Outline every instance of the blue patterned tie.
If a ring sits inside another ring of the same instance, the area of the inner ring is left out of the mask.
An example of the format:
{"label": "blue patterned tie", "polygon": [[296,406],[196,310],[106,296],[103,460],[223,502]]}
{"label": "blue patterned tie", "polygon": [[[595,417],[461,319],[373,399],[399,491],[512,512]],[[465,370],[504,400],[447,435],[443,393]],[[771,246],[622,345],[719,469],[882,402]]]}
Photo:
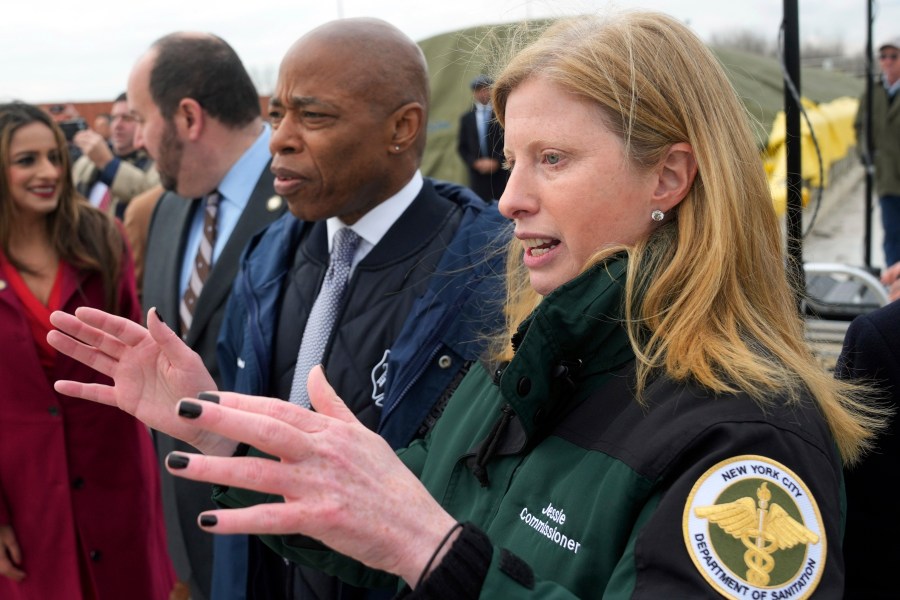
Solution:
{"label": "blue patterned tie", "polygon": [[360,240],[360,236],[346,226],[336,233],[329,266],[324,278],[322,286],[309,315],[300,346],[289,398],[291,403],[308,408],[310,404],[307,388],[307,380],[309,372],[322,361],[325,348],[331,336],[332,329],[341,306],[349,275],[352,260]]}

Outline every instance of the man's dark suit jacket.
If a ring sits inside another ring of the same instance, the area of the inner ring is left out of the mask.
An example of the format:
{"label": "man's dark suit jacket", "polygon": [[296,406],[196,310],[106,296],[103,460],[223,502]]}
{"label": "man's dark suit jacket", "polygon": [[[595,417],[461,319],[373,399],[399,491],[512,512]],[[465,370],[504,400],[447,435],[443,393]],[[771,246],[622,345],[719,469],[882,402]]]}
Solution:
{"label": "man's dark suit jacket", "polygon": [[[845,474],[848,510],[843,548],[846,565],[845,598],[885,599],[898,597],[891,574],[900,562],[900,524],[896,499],[892,491],[900,468],[900,442],[898,438],[897,413],[887,433],[878,439],[876,449],[857,466],[849,468]],[[900,300],[855,319],[849,327],[837,366],[837,375],[842,378],[863,378],[886,392],[883,402],[897,410],[900,406]]]}
{"label": "man's dark suit jacket", "polygon": [[458,139],[458,153],[466,165],[469,173],[469,187],[485,201],[499,199],[505,188],[509,174],[505,169],[500,169],[492,174],[484,175],[474,170],[473,165],[476,159],[485,157],[497,159],[502,165],[504,158],[504,133],[496,119],[492,118],[489,123],[487,137],[487,154],[482,154],[478,133],[476,111],[474,107],[469,111],[463,114],[460,120]]}
{"label": "man's dark suit jacket", "polygon": [[[274,177],[266,166],[248,202],[219,257],[215,261],[211,272],[198,300],[186,343],[201,356],[206,367],[218,384],[219,380],[216,359],[216,343],[242,250],[252,236],[284,213],[285,203],[279,198],[269,203],[275,194],[273,186]],[[170,327],[179,331],[179,282],[187,240],[194,214],[200,203],[200,199],[188,200],[168,191],[159,201],[154,211],[149,231],[145,258],[142,301],[144,313],[153,306]],[[170,553],[180,578],[187,577],[194,600],[206,600],[210,595],[213,537],[196,526],[196,518],[201,511],[215,509],[209,484],[169,476],[162,468],[162,491]],[[159,432],[153,432],[161,468],[168,453],[173,451],[196,452],[189,445]]]}

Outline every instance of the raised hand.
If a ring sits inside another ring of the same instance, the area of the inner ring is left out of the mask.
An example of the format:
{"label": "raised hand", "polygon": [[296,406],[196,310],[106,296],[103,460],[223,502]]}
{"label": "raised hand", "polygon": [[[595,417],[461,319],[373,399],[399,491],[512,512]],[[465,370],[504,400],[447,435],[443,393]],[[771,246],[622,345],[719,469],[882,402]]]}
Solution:
{"label": "raised hand", "polygon": [[88,307],[80,307],[74,315],[59,311],[52,313],[50,321],[60,331],[51,331],[47,337],[48,343],[59,351],[89,366],[113,379],[113,385],[89,384],[62,379],[55,383],[55,389],[60,393],[117,407],[134,416],[150,427],[180,439],[207,453],[230,455],[236,446],[235,442],[204,431],[189,421],[178,418],[174,408],[179,399],[186,396],[195,397],[202,392],[216,390],[216,385],[204,366],[200,357],[160,320],[155,310],[151,309],[147,317],[148,329],[130,320]]}
{"label": "raised hand", "polygon": [[432,553],[456,521],[446,513],[382,438],[361,424],[328,384],[320,367],[309,373],[309,392],[315,413],[280,400],[219,392],[219,403],[183,399],[178,410],[193,423],[219,435],[238,440],[278,457],[280,461],[251,457],[225,458],[172,453],[166,463],[171,474],[191,479],[281,495],[286,502],[203,513],[200,523],[213,533],[304,534],[371,567],[394,573],[414,586]]}
{"label": "raised hand", "polygon": [[98,133],[92,130],[84,130],[75,134],[73,138],[73,143],[81,149],[99,169],[103,169],[113,160],[114,156],[108,145],[106,140]]}

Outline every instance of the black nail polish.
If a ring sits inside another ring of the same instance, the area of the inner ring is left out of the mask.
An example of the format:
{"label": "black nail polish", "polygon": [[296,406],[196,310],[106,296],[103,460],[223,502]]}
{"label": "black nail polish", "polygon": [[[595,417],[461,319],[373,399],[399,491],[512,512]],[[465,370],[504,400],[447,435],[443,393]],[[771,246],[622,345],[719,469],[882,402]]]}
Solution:
{"label": "black nail polish", "polygon": [[166,462],[168,467],[170,468],[179,470],[187,467],[189,463],[189,457],[181,454],[170,453],[167,457]]}
{"label": "black nail polish", "polygon": [[216,403],[218,404],[220,399],[218,395],[213,393],[202,392],[197,395],[197,399],[210,402]]}
{"label": "black nail polish", "polygon": [[156,315],[156,316],[159,320],[161,322],[166,325],[165,321],[160,313],[156,307],[153,308],[153,309]]}
{"label": "black nail polish", "polygon": [[189,401],[185,400],[179,404],[178,415],[185,418],[194,419],[198,418],[202,412],[202,405]]}
{"label": "black nail polish", "polygon": [[212,527],[216,525],[218,521],[216,515],[204,515],[206,514],[200,516],[199,522],[200,526],[205,527]]}

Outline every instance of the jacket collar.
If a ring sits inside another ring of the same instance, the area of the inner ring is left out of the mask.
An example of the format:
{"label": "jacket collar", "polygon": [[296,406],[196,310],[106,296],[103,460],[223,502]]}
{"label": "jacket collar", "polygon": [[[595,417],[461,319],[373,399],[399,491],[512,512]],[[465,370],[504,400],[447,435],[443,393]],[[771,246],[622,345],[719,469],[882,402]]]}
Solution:
{"label": "jacket collar", "polygon": [[[66,261],[60,260],[58,267],[61,271],[59,306],[60,310],[65,310],[75,295],[82,293],[82,284],[88,276],[89,272],[73,268]],[[5,274],[0,269],[0,301],[16,306],[20,304],[18,297],[7,280]]]}
{"label": "jacket collar", "polygon": [[519,328],[513,341],[517,348],[514,358],[503,371],[498,382],[502,397],[512,409],[525,434],[529,438],[544,425],[556,422],[554,416],[582,399],[613,371],[634,359],[634,355],[622,322],[623,287],[627,263],[625,256],[618,255],[593,267],[578,277],[549,294]]}
{"label": "jacket collar", "polygon": [[[408,231],[431,231],[439,228],[438,224],[452,217],[459,208],[464,212],[479,212],[489,205],[468,190],[458,185],[424,178],[423,186],[413,202],[391,227],[382,239],[360,263],[356,268],[362,271],[382,269],[421,251],[425,243],[420,236],[409,235]],[[250,273],[255,284],[282,278],[292,265],[297,246],[305,237],[310,236],[310,242],[304,250],[306,258],[323,267],[327,266],[329,260],[325,223],[302,221],[287,213],[278,222],[258,233],[247,246],[242,263],[244,274]],[[279,249],[277,253],[269,252],[274,248]]]}

